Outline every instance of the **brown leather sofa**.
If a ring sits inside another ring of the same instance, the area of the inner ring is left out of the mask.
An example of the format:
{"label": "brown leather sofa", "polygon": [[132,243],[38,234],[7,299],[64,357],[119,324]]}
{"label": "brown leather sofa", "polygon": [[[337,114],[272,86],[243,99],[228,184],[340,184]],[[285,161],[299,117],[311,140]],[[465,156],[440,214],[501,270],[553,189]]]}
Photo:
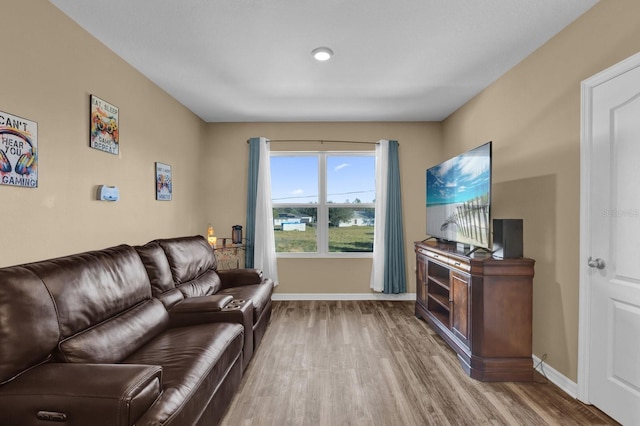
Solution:
{"label": "brown leather sofa", "polygon": [[[213,253],[201,236],[158,241],[139,247],[125,245],[48,260],[0,269],[0,424],[13,426],[55,424],[104,426],[133,425],[209,425],[218,423],[239,386],[244,365],[245,330],[251,329],[251,341],[260,340],[270,316],[273,283],[254,270],[216,273]],[[166,254],[175,290],[160,291],[160,284],[169,287],[169,281],[159,281],[160,271],[145,259],[145,253],[155,251],[156,260],[161,257],[156,245]],[[242,301],[232,300],[235,296],[242,297]]]}
{"label": "brown leather sofa", "polygon": [[[136,248],[147,270],[151,285],[153,296],[161,300],[172,316],[172,325],[184,325],[205,320],[212,322],[237,322],[245,326],[245,340],[243,356],[244,368],[249,362],[255,349],[257,349],[271,317],[271,296],[273,292],[273,281],[269,278],[264,278],[261,270],[248,268],[217,271],[216,259],[211,248],[204,237],[199,236],[158,239]],[[220,309],[219,304],[223,306],[231,300],[240,301],[233,309]]]}

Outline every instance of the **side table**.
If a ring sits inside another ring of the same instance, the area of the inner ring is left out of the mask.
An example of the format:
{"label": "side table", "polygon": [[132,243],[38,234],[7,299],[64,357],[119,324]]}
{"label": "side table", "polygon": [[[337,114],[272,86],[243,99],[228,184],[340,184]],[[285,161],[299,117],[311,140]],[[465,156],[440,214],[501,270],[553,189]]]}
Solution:
{"label": "side table", "polygon": [[246,245],[245,243],[236,244],[226,243],[226,240],[231,240],[231,238],[222,238],[223,244],[214,246],[214,255],[215,255],[219,270],[244,268],[244,264]]}

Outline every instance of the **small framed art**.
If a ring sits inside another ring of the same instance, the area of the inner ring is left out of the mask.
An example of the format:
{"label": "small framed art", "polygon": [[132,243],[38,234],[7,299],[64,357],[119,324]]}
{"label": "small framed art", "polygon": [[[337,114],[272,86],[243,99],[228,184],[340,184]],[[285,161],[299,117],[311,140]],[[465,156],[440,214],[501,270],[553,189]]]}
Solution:
{"label": "small framed art", "polygon": [[90,147],[116,155],[119,154],[119,109],[115,106],[101,99],[94,95],[90,95]]}
{"label": "small framed art", "polygon": [[4,112],[0,111],[0,184],[16,186],[36,188],[38,184],[38,127],[36,122]]}
{"label": "small framed art", "polygon": [[172,198],[172,175],[171,166],[160,162],[155,162],[156,170],[155,176],[156,192],[156,200],[165,201],[170,201]]}

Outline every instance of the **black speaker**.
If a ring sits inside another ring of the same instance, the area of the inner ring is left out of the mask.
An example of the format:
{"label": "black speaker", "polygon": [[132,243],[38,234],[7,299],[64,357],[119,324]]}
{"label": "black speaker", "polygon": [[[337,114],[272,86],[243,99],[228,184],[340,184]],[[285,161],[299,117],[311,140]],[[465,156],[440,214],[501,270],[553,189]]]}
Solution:
{"label": "black speaker", "polygon": [[493,219],[493,244],[492,249],[496,258],[518,258],[523,257],[523,219]]}

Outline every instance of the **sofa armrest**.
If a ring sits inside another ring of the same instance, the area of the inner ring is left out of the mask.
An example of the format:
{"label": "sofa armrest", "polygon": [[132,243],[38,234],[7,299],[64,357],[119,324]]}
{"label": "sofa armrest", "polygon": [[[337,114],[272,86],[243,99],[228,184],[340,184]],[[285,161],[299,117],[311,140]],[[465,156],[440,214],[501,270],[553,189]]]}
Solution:
{"label": "sofa armrest", "polygon": [[218,320],[212,321],[209,317],[216,318],[215,314],[220,312],[233,300],[233,296],[216,294],[216,295],[192,297],[184,299],[183,301],[173,306],[169,311],[169,321],[170,327],[186,326],[210,322],[223,322]]}
{"label": "sofa armrest", "polygon": [[239,269],[219,270],[217,272],[221,281],[221,287],[222,289],[247,285],[260,284],[263,279],[263,273],[261,269],[244,268]]}
{"label": "sofa armrest", "polygon": [[219,311],[229,304],[233,299],[233,297],[229,295],[219,295],[189,297],[183,300],[175,305],[169,310],[169,314],[184,313],[197,313]]}
{"label": "sofa armrest", "polygon": [[162,392],[162,370],[161,366],[125,364],[90,364],[50,363],[44,364],[26,372],[10,382],[0,387],[0,423],[4,424],[37,425],[42,421],[63,422],[65,418],[74,424],[83,424],[95,426],[132,426],[138,418],[152,406]]}

